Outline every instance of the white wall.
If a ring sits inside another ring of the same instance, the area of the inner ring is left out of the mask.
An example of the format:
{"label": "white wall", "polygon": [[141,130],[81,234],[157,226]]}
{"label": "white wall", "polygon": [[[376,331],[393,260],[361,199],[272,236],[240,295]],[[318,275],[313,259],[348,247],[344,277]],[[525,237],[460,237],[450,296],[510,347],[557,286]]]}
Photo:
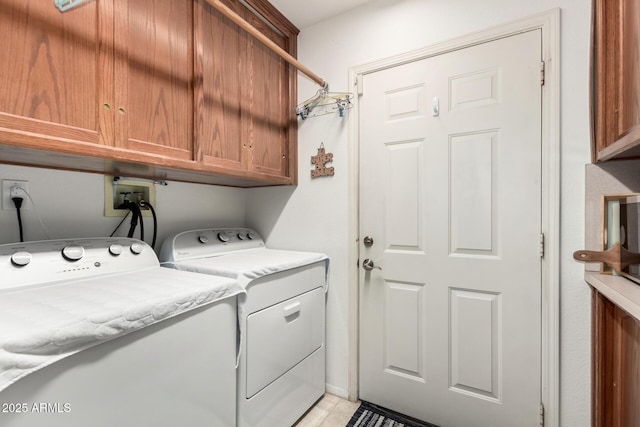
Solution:
{"label": "white wall", "polygon": [[[104,217],[104,175],[62,171],[4,165],[0,165],[0,179],[25,180],[29,182],[29,191],[36,204],[36,208],[51,238],[68,238],[109,236],[122,218]],[[169,182],[168,186],[157,186],[156,201],[155,207],[158,217],[158,236],[156,250],[160,246],[164,238],[170,234],[188,229],[230,226],[245,226],[245,190],[239,189],[204,185]],[[10,243],[20,241],[15,210],[11,211],[0,210],[0,243]],[[38,221],[35,210],[22,211],[25,240],[40,240],[47,238]],[[152,218],[145,218],[145,241],[152,243]],[[118,231],[117,236],[126,236],[129,228],[127,219]],[[140,230],[136,230],[134,237],[138,238]]]}
{"label": "white wall", "polygon": [[[302,30],[299,39],[299,60],[329,82],[331,91],[349,91],[348,68],[430,45],[557,7],[561,7],[561,101],[561,294],[561,426],[585,426],[590,424],[590,301],[587,285],[582,281],[583,267],[572,260],[571,252],[584,246],[584,164],[589,162],[588,87],[590,2],[579,0],[542,0],[537,2],[506,0],[378,0],[347,13]],[[348,387],[348,288],[357,284],[348,282],[348,183],[348,142],[347,120],[332,115],[312,118],[299,124],[299,184],[297,188],[269,188],[249,190],[247,222],[267,237],[269,245],[327,252],[331,259],[331,286],[328,300],[327,379],[329,390],[346,395]],[[309,159],[321,143],[334,155],[335,177],[311,180]],[[312,96],[318,88],[301,76],[299,88],[300,101]]]}

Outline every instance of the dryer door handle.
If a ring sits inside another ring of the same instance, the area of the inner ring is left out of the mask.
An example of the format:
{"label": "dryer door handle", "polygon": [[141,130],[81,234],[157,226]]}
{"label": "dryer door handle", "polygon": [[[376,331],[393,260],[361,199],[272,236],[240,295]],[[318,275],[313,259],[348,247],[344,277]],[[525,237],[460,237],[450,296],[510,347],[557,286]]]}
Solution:
{"label": "dryer door handle", "polygon": [[301,306],[300,300],[284,307],[284,317],[287,318],[291,316],[300,312]]}

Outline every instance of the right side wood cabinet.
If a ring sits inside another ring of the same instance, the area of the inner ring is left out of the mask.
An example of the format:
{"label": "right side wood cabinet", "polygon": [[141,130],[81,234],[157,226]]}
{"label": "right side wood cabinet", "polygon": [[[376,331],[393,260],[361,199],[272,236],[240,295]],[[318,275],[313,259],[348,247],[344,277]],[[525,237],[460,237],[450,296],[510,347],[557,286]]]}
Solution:
{"label": "right side wood cabinet", "polygon": [[[36,0],[12,0],[3,5],[0,20],[0,162],[104,173],[240,186],[296,184],[297,129],[295,113],[297,74],[286,62],[202,0],[169,0],[141,1],[94,0],[61,14],[51,2]],[[295,56],[297,29],[265,0],[224,0],[225,4],[264,33],[286,51]]]}
{"label": "right side wood cabinet", "polygon": [[613,303],[592,287],[592,427],[627,427],[640,426],[640,410],[638,406],[640,401],[640,321]]}
{"label": "right side wood cabinet", "polygon": [[640,77],[640,4],[640,0],[593,0],[591,90],[592,146],[592,158],[594,162],[613,159],[640,158]]}

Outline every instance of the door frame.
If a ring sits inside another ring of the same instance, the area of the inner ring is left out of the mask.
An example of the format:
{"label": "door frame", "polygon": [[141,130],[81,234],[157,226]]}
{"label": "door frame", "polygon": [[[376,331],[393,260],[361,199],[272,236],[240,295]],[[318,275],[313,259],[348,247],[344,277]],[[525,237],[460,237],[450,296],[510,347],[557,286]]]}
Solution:
{"label": "door frame", "polygon": [[[545,425],[559,427],[559,376],[560,344],[559,322],[560,244],[560,31],[560,9],[556,8],[538,14],[420,49],[351,68],[349,70],[349,79],[356,94],[361,87],[364,75],[400,65],[540,28],[542,35],[542,55],[545,66],[542,90],[542,180],[541,185],[542,219],[541,228],[545,238],[541,272],[542,281],[541,382],[541,401],[544,406]],[[349,400],[356,401],[359,395],[358,376],[359,354],[358,350],[359,332],[359,277],[357,265],[359,256],[359,157],[360,97],[355,95],[349,125],[349,236],[350,240],[349,251],[349,305]]]}

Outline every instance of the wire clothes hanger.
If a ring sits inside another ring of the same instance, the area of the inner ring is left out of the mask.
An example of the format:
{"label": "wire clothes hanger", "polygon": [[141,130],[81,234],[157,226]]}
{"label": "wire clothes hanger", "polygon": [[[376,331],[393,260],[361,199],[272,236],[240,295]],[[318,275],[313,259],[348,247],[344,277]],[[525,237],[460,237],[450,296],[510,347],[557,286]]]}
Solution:
{"label": "wire clothes hanger", "polygon": [[303,121],[307,118],[338,112],[339,116],[343,118],[345,109],[353,107],[351,100],[353,99],[353,93],[348,93],[328,92],[328,85],[325,84],[323,88],[319,89],[313,97],[303,102],[296,107],[296,113]]}
{"label": "wire clothes hanger", "polygon": [[68,10],[79,6],[84,3],[88,3],[90,1],[86,0],[55,0],[55,6],[61,11],[59,12],[64,12]]}

